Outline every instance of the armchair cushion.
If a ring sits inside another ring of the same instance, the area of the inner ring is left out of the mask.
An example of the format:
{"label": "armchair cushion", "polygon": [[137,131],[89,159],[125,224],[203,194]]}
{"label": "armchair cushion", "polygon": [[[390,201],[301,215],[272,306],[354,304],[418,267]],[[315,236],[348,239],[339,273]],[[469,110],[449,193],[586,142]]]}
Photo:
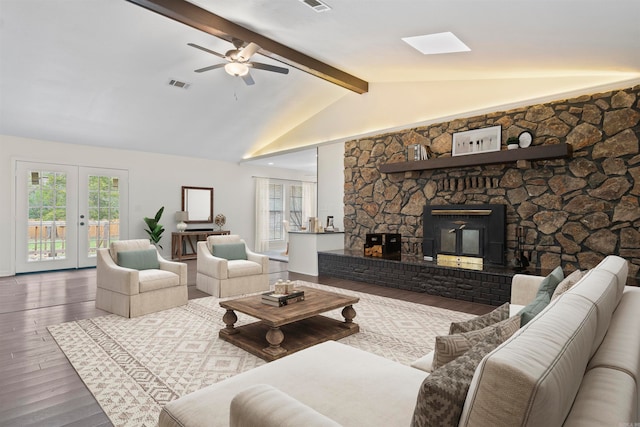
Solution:
{"label": "armchair cushion", "polygon": [[139,270],[158,269],[160,266],[157,256],[157,251],[154,249],[146,249],[144,250],[118,251],[117,255],[117,264],[122,267]]}
{"label": "armchair cushion", "polygon": [[229,260],[247,260],[247,256],[244,242],[239,243],[213,244],[212,247],[212,255],[216,257],[223,258]]}
{"label": "armchair cushion", "polygon": [[228,262],[228,277],[230,278],[248,276],[255,275],[259,275],[263,273],[261,265],[251,261],[245,260],[234,260]]}
{"label": "armchair cushion", "polygon": [[140,272],[139,277],[139,292],[146,292],[180,285],[180,276],[169,271],[152,269],[148,269]]}

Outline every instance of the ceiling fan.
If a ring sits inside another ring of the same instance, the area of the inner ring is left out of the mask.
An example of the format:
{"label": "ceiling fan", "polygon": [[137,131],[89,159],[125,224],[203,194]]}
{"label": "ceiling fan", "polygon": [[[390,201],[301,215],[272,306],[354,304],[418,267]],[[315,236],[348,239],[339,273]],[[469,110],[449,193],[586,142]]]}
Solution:
{"label": "ceiling fan", "polygon": [[224,55],[192,43],[188,43],[188,45],[195,48],[214,55],[226,60],[227,62],[206,67],[195,70],[195,72],[200,73],[219,68],[224,68],[229,75],[241,77],[247,85],[252,85],[255,83],[249,72],[250,68],[265,70],[284,74],[288,74],[289,70],[285,68],[275,66],[258,62],[250,61],[251,57],[261,48],[255,43],[251,42],[244,46],[244,41],[237,39],[233,39],[232,42],[235,48],[228,51]]}

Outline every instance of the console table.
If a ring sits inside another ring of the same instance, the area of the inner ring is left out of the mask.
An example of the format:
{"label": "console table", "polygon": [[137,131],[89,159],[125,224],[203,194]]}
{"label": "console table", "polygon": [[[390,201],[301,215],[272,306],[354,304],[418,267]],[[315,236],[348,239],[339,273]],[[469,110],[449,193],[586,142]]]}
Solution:
{"label": "console table", "polygon": [[172,259],[180,261],[187,259],[197,259],[197,242],[199,241],[206,240],[208,236],[215,235],[230,235],[230,230],[221,230],[217,231],[211,230],[189,230],[182,232],[172,232],[172,249],[171,251]]}

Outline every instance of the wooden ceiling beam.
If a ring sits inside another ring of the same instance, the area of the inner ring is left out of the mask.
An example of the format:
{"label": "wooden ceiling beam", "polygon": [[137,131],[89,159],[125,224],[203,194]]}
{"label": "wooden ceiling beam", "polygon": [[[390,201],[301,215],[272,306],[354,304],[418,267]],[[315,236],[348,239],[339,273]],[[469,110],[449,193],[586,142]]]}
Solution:
{"label": "wooden ceiling beam", "polygon": [[248,42],[254,42],[261,47],[259,53],[273,59],[360,94],[368,92],[368,82],[333,67],[234,23],[193,4],[183,0],[126,0],[132,3],[191,27],[228,41],[235,38]]}

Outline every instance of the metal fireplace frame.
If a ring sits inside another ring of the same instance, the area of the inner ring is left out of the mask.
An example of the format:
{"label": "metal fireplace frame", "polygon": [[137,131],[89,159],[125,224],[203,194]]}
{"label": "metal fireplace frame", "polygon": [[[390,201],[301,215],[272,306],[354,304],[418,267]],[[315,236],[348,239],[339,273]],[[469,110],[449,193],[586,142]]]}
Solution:
{"label": "metal fireplace frame", "polygon": [[[506,205],[498,204],[482,204],[480,205],[428,205],[424,207],[423,216],[423,254],[426,259],[436,259],[440,265],[458,266],[476,269],[482,269],[484,264],[504,266],[506,262]],[[478,254],[465,253],[461,249],[461,230],[466,229],[473,230],[480,230],[481,240]],[[442,251],[440,230],[449,229],[448,233],[456,233],[456,251]]]}

